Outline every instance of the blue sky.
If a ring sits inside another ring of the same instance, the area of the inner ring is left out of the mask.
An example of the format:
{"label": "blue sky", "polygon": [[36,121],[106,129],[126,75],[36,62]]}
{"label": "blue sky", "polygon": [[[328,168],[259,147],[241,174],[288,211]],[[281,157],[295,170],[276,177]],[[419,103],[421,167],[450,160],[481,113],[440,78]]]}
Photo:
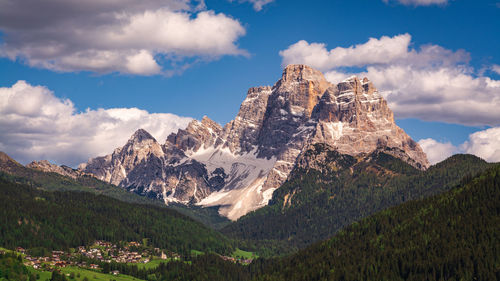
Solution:
{"label": "blue sky", "polygon": [[[179,116],[199,119],[205,114],[222,125],[234,118],[249,87],[274,84],[280,77],[283,64],[289,62],[310,64],[311,58],[304,55],[313,50],[312,43],[320,43],[326,54],[336,47],[354,48],[353,57],[363,57],[362,50],[353,46],[366,44],[370,38],[391,43],[400,37],[406,40],[404,57],[389,58],[375,62],[340,59],[335,51],[327,62],[315,57],[313,65],[329,75],[330,79],[350,74],[373,74],[381,77],[372,79],[378,88],[389,93],[387,97],[390,105],[392,101],[398,124],[416,140],[432,139],[434,143],[421,143],[431,152],[447,150],[435,159],[457,152],[475,152],[469,134],[499,127],[500,119],[494,109],[500,104],[500,89],[495,84],[500,78],[500,0],[467,1],[463,0],[395,0],[303,1],[283,0],[267,1],[258,12],[251,1],[206,0],[203,7],[186,0],[149,1],[145,8],[132,7],[133,0],[126,1],[130,14],[161,10],[167,2],[169,12],[158,15],[166,18],[183,12],[187,17],[186,21],[193,20],[203,13],[227,35],[224,39],[217,31],[207,31],[218,43],[211,42],[210,38],[193,46],[189,42],[176,48],[172,55],[172,45],[156,46],[154,40],[141,47],[140,42],[120,41],[131,49],[146,48],[159,66],[141,64],[141,68],[128,68],[119,61],[104,67],[89,64],[93,54],[82,55],[84,61],[66,60],[76,56],[77,42],[98,48],[115,48],[99,44],[102,26],[86,22],[88,29],[96,28],[83,39],[79,38],[71,21],[71,12],[110,8],[91,4],[87,7],[69,4],[53,15],[43,9],[21,12],[32,0],[3,0],[4,4],[13,1],[17,3],[8,17],[0,12],[0,39],[4,46],[0,48],[0,85],[7,93],[20,80],[26,81],[25,89],[71,101],[73,113],[120,108],[137,108],[152,113],[171,113]],[[11,138],[0,139],[0,147],[25,162],[31,157],[47,157],[57,162],[68,161],[72,156],[69,147],[65,157],[38,151],[36,137],[22,145],[15,144],[12,138],[30,134],[11,130]],[[436,79],[449,80],[462,102],[452,102],[453,90],[441,95],[440,89],[447,83],[422,88],[427,94],[419,96],[418,89],[408,95],[409,88],[399,88],[385,78],[396,65],[401,70],[408,65],[412,66],[399,76],[416,79],[413,85],[425,84],[435,74]],[[66,44],[67,34],[75,38],[66,45],[67,57],[49,57],[40,54],[47,45]],[[500,143],[495,129],[494,134],[488,133],[488,153],[482,148],[476,153],[488,158],[496,153],[494,147]],[[68,14],[68,18],[42,28],[37,20],[44,22],[55,17],[63,18],[62,14]],[[302,39],[308,43],[297,46],[298,55],[285,55],[279,51],[289,50]],[[76,158],[83,158],[109,150],[107,146],[100,150],[86,152]],[[428,62],[425,46],[436,46]],[[172,127],[183,126],[187,120],[179,119]],[[130,53],[124,48],[116,52],[119,57]],[[466,106],[477,98],[478,102],[474,108]],[[44,41],[40,39],[45,33],[53,41]],[[122,134],[116,134],[117,142],[123,141]],[[411,108],[410,98],[415,100],[416,108]],[[134,128],[128,124],[123,135]],[[459,81],[452,80],[453,75],[463,77]],[[32,20],[33,25],[16,23]],[[455,109],[444,110],[435,104]],[[75,26],[81,25],[75,16]],[[185,35],[188,41],[197,39]],[[61,0],[41,1],[56,3]],[[0,123],[7,128],[12,124]],[[23,154],[24,149],[32,152]]]}

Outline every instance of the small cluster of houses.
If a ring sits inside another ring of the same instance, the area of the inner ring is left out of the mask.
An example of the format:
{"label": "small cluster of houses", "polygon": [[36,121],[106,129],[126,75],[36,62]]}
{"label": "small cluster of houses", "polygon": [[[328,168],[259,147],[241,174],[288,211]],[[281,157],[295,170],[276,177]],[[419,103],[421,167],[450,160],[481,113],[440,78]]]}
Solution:
{"label": "small cluster of houses", "polygon": [[136,248],[141,246],[141,244],[137,242],[130,242],[122,248],[120,248],[116,245],[109,242],[101,241],[96,241],[94,245],[89,248],[82,246],[78,247],[78,254],[89,258],[98,260],[102,262],[132,263],[147,263],[151,260],[149,258],[151,254],[147,249],[141,252],[131,251],[130,248],[134,247]]}
{"label": "small cluster of houses", "polygon": [[181,257],[177,254],[171,252],[168,256],[158,248],[151,249],[147,249],[140,251],[141,243],[137,242],[130,242],[120,247],[112,243],[103,241],[96,241],[93,245],[88,247],[82,246],[78,247],[74,253],[67,253],[63,251],[52,251],[51,255],[43,257],[33,257],[27,254],[25,248],[17,247],[16,251],[25,255],[25,265],[30,266],[36,269],[49,269],[57,267],[76,266],[84,268],[99,269],[99,265],[95,264],[88,264],[77,257],[82,256],[91,259],[109,263],[113,262],[122,263],[148,263],[152,255],[158,256],[162,259],[172,258],[177,259]]}
{"label": "small cluster of houses", "polygon": [[247,264],[248,264],[252,263],[253,259],[249,259],[237,258],[226,256],[220,256],[223,260],[230,261],[234,263]]}
{"label": "small cluster of houses", "polygon": [[[44,268],[61,267],[65,267],[69,265],[78,265],[74,262],[72,262],[67,259],[68,255],[63,251],[52,251],[51,256],[41,257],[34,257],[27,255],[23,258],[26,260],[25,265],[30,266],[36,269]],[[22,248],[18,247],[16,250],[24,255],[27,252]]]}

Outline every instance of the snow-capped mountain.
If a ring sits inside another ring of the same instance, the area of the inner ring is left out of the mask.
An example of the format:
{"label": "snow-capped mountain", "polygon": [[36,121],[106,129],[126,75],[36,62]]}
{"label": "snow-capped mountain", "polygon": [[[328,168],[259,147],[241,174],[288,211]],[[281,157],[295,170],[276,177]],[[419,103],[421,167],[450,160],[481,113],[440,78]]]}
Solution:
{"label": "snow-capped mountain", "polygon": [[309,146],[316,143],[326,143],[345,154],[364,155],[381,148],[388,148],[394,155],[420,169],[425,169],[429,164],[425,154],[416,142],[394,123],[393,114],[386,102],[367,78],[360,80],[355,76],[337,84],[328,83],[321,72],[304,65],[290,65],[285,68],[281,79],[272,87],[256,87],[249,90],[236,118],[223,127],[206,117],[199,121],[192,121],[187,128],[169,136],[162,145],[145,130],[138,130],[125,145],[109,155],[92,159],[79,167],[80,171],[93,174],[100,179],[129,189],[142,194],[163,199],[165,203],[176,202],[206,206],[220,206],[219,213],[233,220],[267,204],[273,193],[287,178],[294,166],[299,155]]}

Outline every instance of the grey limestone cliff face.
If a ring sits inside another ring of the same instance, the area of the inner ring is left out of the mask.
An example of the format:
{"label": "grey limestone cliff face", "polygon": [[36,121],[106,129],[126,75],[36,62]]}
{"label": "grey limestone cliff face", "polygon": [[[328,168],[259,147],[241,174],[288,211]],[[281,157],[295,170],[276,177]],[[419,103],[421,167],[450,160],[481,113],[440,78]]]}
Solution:
{"label": "grey limestone cliff face", "polygon": [[229,148],[233,152],[248,152],[253,150],[258,143],[259,133],[261,132],[269,98],[272,92],[272,88],[268,86],[263,87],[255,87],[248,90],[247,96],[241,105],[238,113],[235,119],[231,121],[224,126],[222,139],[225,139],[224,146]]}
{"label": "grey limestone cliff face", "polygon": [[221,184],[219,178],[224,175],[218,172],[213,176],[209,176],[204,165],[194,160],[186,161],[186,156],[184,152],[204,145],[203,141],[214,144],[209,134],[203,134],[203,131],[209,131],[202,124],[210,125],[212,121],[208,119],[203,122],[193,121],[186,130],[181,131],[181,137],[176,138],[174,144],[168,141],[162,146],[149,133],[141,129],[135,132],[126,144],[109,155],[92,159],[87,163],[80,166],[80,170],[90,173],[100,179],[141,194],[162,199],[167,203],[172,201],[185,203],[196,202],[200,199],[219,189]]}
{"label": "grey limestone cliff face", "polygon": [[219,137],[222,131],[222,127],[214,121],[205,116],[202,118],[201,122],[194,120],[188,124],[188,127],[184,130],[180,130],[176,133],[171,134],[167,138],[167,143],[174,146],[183,151],[196,151],[203,147],[207,147],[215,145],[216,143],[220,143]]}
{"label": "grey limestone cliff face", "polygon": [[206,117],[199,121],[192,121],[188,127],[168,136],[164,144],[160,144],[146,131],[138,130],[125,145],[109,155],[92,159],[81,167],[81,171],[94,174],[98,178],[146,195],[161,198],[167,203],[172,201],[203,206],[220,206],[219,213],[234,220],[251,211],[266,205],[274,192],[287,178],[297,163],[298,156],[310,145],[321,143],[331,146],[340,153],[355,156],[386,148],[395,156],[420,169],[426,169],[429,164],[425,154],[416,142],[394,123],[394,117],[386,102],[371,82],[367,79],[350,78],[337,84],[329,83],[320,72],[304,65],[291,65],[286,67],[280,80],[272,87],[257,87],[249,89],[236,117],[223,127]]}

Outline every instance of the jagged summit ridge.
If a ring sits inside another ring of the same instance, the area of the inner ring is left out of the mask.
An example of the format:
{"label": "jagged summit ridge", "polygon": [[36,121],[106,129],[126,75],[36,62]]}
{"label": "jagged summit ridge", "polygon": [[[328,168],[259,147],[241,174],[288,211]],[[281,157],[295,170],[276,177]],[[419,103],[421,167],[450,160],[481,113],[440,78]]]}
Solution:
{"label": "jagged summit ridge", "polygon": [[81,172],[70,167],[64,165],[60,166],[53,164],[46,160],[43,160],[39,161],[33,161],[25,166],[28,168],[39,170],[45,172],[51,172],[60,174],[75,179],[85,174]]}
{"label": "jagged summit ridge", "polygon": [[168,136],[164,144],[160,144],[146,131],[138,130],[124,147],[116,149],[113,154],[92,159],[82,169],[104,180],[145,195],[161,198],[167,203],[172,201],[203,206],[220,206],[219,213],[233,220],[251,211],[266,205],[274,192],[287,178],[294,167],[299,154],[312,144],[325,143],[342,153],[355,156],[372,152],[378,149],[393,148],[395,156],[420,169],[424,169],[429,165],[426,156],[416,142],[394,123],[394,117],[386,102],[371,82],[366,78],[351,77],[337,84],[329,83],[321,72],[304,65],[289,65],[284,69],[281,79],[272,86],[250,88],[236,117],[223,127],[205,116],[201,121],[194,120],[185,128]]}
{"label": "jagged summit ridge", "polygon": [[143,129],[138,129],[131,137],[129,141],[131,142],[135,142],[139,143],[144,141],[145,140],[152,140],[156,141],[156,140],[150,133]]}

